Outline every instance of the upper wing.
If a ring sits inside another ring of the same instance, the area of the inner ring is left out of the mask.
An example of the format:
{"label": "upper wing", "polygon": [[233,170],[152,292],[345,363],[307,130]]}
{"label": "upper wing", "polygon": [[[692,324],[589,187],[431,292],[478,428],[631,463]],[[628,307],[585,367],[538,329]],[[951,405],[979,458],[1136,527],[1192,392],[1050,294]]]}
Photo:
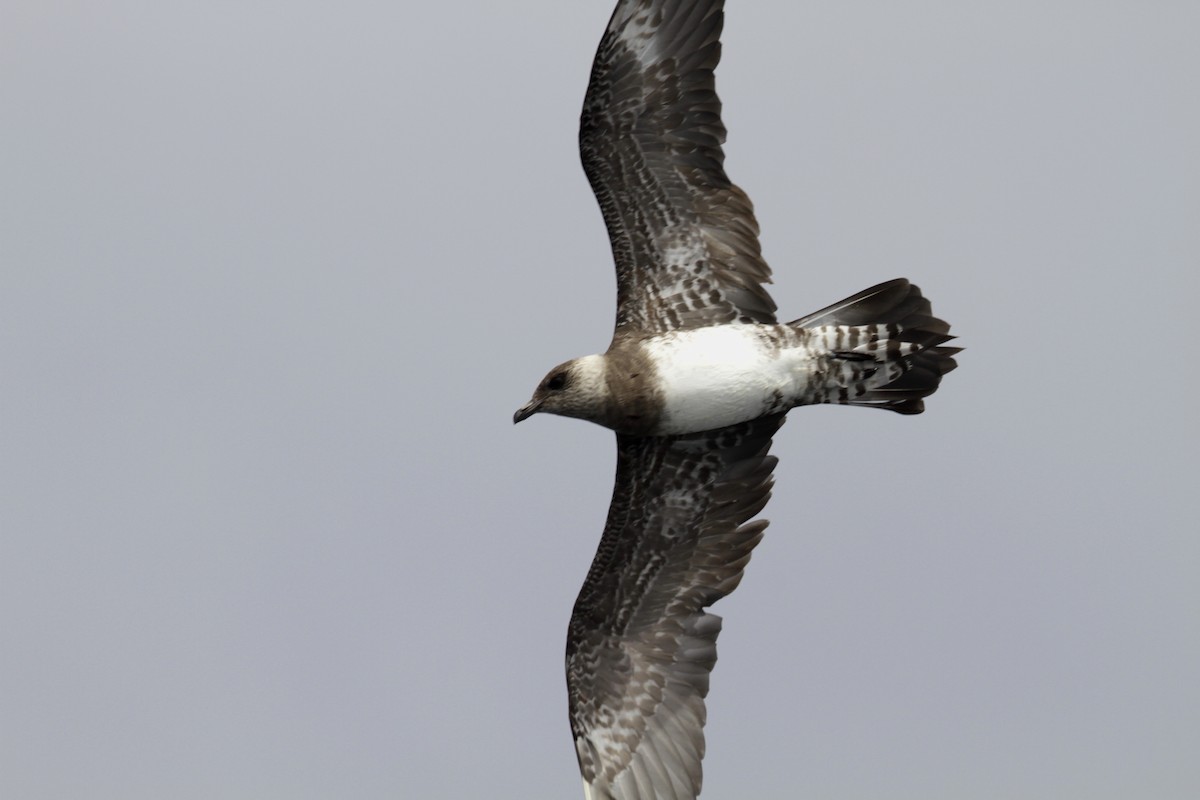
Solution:
{"label": "upper wing", "polygon": [[706,697],[721,620],[702,609],[734,590],[767,523],[765,519],[743,524],[762,509],[769,498],[775,458],[766,454],[783,417],[778,414],[718,430],[673,437],[618,437],[618,464],[613,499],[603,537],[570,619],[566,658],[570,716],[582,777],[592,800],[691,800],[700,792]]}
{"label": "upper wing", "polygon": [[712,75],[720,56],[723,0],[620,0],[596,54],[581,118],[580,147],[583,165],[604,215],[616,263],[618,286],[617,332],[626,327],[654,332],[738,321],[774,322],[775,304],[761,284],[770,282],[770,269],[761,257],[757,224],[749,198],[725,176],[721,145],[726,137]]}

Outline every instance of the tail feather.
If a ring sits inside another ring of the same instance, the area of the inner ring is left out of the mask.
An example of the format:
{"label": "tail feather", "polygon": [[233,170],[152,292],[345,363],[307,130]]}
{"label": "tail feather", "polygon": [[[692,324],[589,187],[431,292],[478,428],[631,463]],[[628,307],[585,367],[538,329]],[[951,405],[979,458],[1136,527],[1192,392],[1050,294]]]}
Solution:
{"label": "tail feather", "polygon": [[876,285],[790,323],[793,327],[810,328],[825,325],[838,325],[853,326],[896,322],[918,312],[930,317],[931,310],[928,300],[923,298],[918,288],[902,277]]}
{"label": "tail feather", "polygon": [[812,376],[812,390],[802,403],[835,403],[888,409],[903,414],[917,414],[924,410],[924,398],[935,392],[943,376],[957,367],[954,357],[963,348],[942,346],[952,338],[949,324],[933,315],[929,301],[921,295],[920,289],[902,278],[877,285],[789,324],[804,331],[825,351],[826,356]]}

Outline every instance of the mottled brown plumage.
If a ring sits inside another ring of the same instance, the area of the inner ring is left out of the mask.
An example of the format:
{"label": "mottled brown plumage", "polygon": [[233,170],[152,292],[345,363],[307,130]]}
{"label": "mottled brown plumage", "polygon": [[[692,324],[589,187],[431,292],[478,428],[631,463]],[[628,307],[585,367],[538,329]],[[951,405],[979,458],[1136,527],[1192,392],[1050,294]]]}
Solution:
{"label": "mottled brown plumage", "polygon": [[618,436],[618,464],[612,504],[602,540],[577,601],[570,621],[566,659],[570,715],[581,770],[595,798],[691,798],[700,792],[706,697],[721,620],[703,609],[735,589],[767,522],[744,523],[761,510],[769,498],[774,457],[767,455],[771,438],[784,419],[776,414],[722,430],[674,437]]}
{"label": "mottled brown plumage", "polygon": [[917,414],[954,363],[948,324],[935,317],[918,288],[902,278],[886,282],[789,324],[777,324],[751,202],[724,174],[722,144],[726,137],[712,75],[720,56],[723,0],[620,0],[597,50],[580,123],[582,162],[607,224],[617,272],[617,316],[609,351],[565,362],[549,372],[513,421],[543,412],[589,420],[617,431],[617,473],[608,520],[596,555],[570,617],[566,659],[570,722],[586,796],[592,800],[693,800],[701,790],[706,696],[722,621],[705,608],[735,589],[767,523],[753,520],[770,496],[775,459],[767,453],[773,436],[792,406],[814,403],[842,403]]}
{"label": "mottled brown plumage", "polygon": [[723,170],[725,131],[712,75],[721,53],[722,2],[687,0],[645,0],[619,3],[597,51],[583,108],[579,138],[583,165],[604,216],[612,246],[618,279],[617,331],[655,332],[739,321],[774,322],[775,304],[761,285],[770,282],[770,269],[762,258],[752,204],[743,191],[731,183]]}

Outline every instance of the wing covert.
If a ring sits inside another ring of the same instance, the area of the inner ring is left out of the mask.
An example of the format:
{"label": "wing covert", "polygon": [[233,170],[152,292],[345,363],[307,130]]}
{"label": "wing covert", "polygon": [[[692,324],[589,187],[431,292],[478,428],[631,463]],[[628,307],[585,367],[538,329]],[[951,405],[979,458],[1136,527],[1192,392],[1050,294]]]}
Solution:
{"label": "wing covert", "polygon": [[613,500],[602,540],[574,608],[568,634],[566,665],[571,725],[582,775],[593,799],[692,800],[700,790],[706,696],[722,620],[703,609],[735,589],[767,522],[747,520],[760,512],[769,498],[775,458],[766,453],[783,418],[777,415],[714,431],[681,436],[640,438],[618,435],[618,461]]}
{"label": "wing covert", "polygon": [[583,165],[604,216],[614,255],[618,282],[617,334],[627,329],[654,332],[732,322],[775,322],[775,304],[761,284],[770,283],[770,270],[761,255],[757,224],[749,198],[725,176],[722,147],[726,132],[720,116],[721,105],[714,88],[713,71],[720,59],[723,0],[623,0],[617,7],[597,51],[581,117],[580,148]]}

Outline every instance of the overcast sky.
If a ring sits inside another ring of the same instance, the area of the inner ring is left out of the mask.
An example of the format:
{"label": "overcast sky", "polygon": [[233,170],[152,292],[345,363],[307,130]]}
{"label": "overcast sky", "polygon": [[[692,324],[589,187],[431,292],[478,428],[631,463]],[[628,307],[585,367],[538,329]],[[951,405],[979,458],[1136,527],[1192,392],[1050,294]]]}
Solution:
{"label": "overcast sky", "polygon": [[[8,2],[0,9],[0,796],[15,798],[497,798],[580,797],[561,672],[567,618],[604,524],[615,458],[611,432],[573,420],[540,416],[514,429],[510,416],[552,364],[608,345],[615,287],[606,237],[575,152],[578,110],[611,0],[482,2]],[[729,173],[755,201],[781,316],[792,319],[889,277],[912,278],[968,348],[920,418],[852,408],[801,408],[780,433],[771,525],[738,591],[715,607],[726,620],[709,701],[705,799],[1118,800],[1200,797],[1200,565],[1196,325],[1200,259],[1200,4],[1192,2],[834,2],[730,0],[718,87],[724,101]]]}

